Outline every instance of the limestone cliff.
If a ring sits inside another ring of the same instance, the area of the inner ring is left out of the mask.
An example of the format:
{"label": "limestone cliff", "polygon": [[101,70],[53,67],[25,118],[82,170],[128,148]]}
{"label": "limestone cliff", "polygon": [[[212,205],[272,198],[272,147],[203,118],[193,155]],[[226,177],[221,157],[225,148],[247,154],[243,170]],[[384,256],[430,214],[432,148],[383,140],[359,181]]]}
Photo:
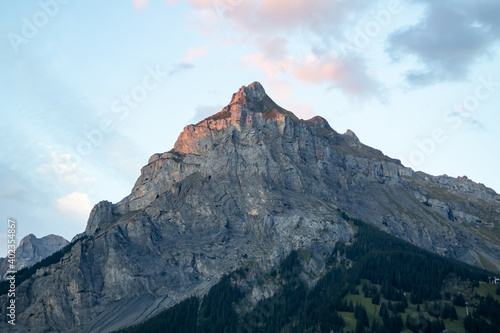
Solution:
{"label": "limestone cliff", "polygon": [[40,269],[20,286],[18,292],[18,330],[26,331],[108,332],[136,323],[193,294],[204,294],[223,274],[241,267],[251,267],[254,273],[270,271],[293,249],[306,249],[317,257],[308,278],[311,284],[322,272],[321,257],[332,251],[337,241],[350,242],[354,229],[338,212],[346,212],[423,248],[473,264],[491,269],[500,270],[500,196],[490,189],[464,178],[437,177],[415,172],[377,150],[362,144],[352,131],[342,134],[335,132],[324,118],[317,117],[304,121],[272,102],[259,83],[255,82],[234,94],[229,105],[220,112],[194,125],[186,126],[171,151],[152,155],[129,195],[118,203],[100,202],[92,211],[85,233],[74,238],[72,248],[59,262]]}
{"label": "limestone cliff", "polygon": [[[34,234],[29,234],[20,241],[17,249],[16,250],[16,270],[31,266],[61,249],[69,243],[67,240],[60,236],[54,235],[53,234],[38,238]],[[0,275],[3,279],[9,267],[8,261],[1,258],[0,269]]]}

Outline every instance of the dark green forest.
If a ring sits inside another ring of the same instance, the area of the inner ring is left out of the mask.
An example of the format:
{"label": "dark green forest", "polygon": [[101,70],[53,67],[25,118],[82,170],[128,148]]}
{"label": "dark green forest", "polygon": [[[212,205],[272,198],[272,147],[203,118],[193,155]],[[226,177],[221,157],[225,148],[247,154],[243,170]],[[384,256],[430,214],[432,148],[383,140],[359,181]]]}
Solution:
{"label": "dark green forest", "polygon": [[[245,290],[240,289],[237,281],[245,277],[245,271],[241,270],[225,276],[201,299],[194,297],[182,302],[139,325],[122,330],[121,333],[144,332],[306,332],[398,333],[405,329],[414,332],[439,333],[446,329],[445,321],[454,322],[458,321],[457,309],[464,309],[466,298],[470,298],[471,314],[458,323],[463,332],[499,333],[500,323],[500,303],[492,296],[482,296],[443,289],[444,281],[453,281],[470,291],[482,281],[488,281],[489,272],[421,249],[360,221],[344,216],[359,228],[353,245],[338,244],[327,262],[329,268],[324,276],[311,289],[298,277],[302,269],[300,252],[292,251],[276,271],[269,273],[270,278],[279,278],[282,286],[272,297],[258,303],[250,312],[240,313],[237,305],[245,298]],[[346,300],[355,295],[366,300],[379,310],[370,322],[366,306]],[[355,319],[355,327],[348,331],[345,318],[349,313]],[[417,312],[407,313],[409,307],[416,308]],[[346,261],[352,262],[352,267],[346,268]]]}

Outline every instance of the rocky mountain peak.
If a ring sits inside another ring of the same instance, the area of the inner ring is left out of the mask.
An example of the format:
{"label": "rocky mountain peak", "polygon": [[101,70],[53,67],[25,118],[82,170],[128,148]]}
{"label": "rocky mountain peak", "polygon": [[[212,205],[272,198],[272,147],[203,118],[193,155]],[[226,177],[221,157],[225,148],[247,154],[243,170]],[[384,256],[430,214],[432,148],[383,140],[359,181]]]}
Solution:
{"label": "rocky mountain peak", "polygon": [[33,234],[29,234],[22,238],[22,239],[19,244],[19,247],[22,247],[24,244],[29,243],[35,243],[38,238]]}
{"label": "rocky mountain peak", "polygon": [[239,104],[247,104],[253,102],[258,102],[262,101],[266,97],[268,97],[263,87],[260,83],[256,81],[251,84],[247,86],[243,86],[237,91],[239,92],[234,93],[231,99],[230,105]]}
{"label": "rocky mountain peak", "polygon": [[357,136],[352,130],[348,129],[344,134],[345,135],[352,138],[353,139],[357,142],[360,142],[359,138]]}
{"label": "rocky mountain peak", "polygon": [[230,103],[219,112],[195,124],[186,126],[174,146],[174,149],[167,154],[155,154],[150,158],[150,162],[156,161],[160,158],[172,158],[177,159],[184,155],[193,153],[200,154],[212,148],[214,144],[218,145],[223,141],[227,135],[231,135],[232,131],[227,129],[233,129],[238,132],[243,132],[247,129],[258,129],[262,130],[270,119],[280,122],[281,133],[285,127],[285,122],[289,121],[296,122],[301,121],[293,113],[284,109],[274,102],[266,93],[262,85],[258,82],[254,82],[247,86],[242,86],[232,97]]}
{"label": "rocky mountain peak", "polygon": [[[64,247],[69,243],[67,240],[60,236],[51,234],[38,239],[34,234],[29,234],[21,240],[17,249],[16,250],[16,269],[19,270],[25,267],[29,267]],[[6,260],[0,262],[0,276],[3,278],[8,269],[8,263]]]}
{"label": "rocky mountain peak", "polygon": [[[16,304],[19,332],[108,332],[139,323],[158,312],[194,295],[202,297],[226,273],[248,268],[249,281],[260,281],[261,275],[275,271],[292,250],[310,252],[304,282],[311,286],[324,271],[326,258],[335,251],[337,243],[352,244],[356,232],[355,217],[424,249],[500,272],[500,196],[481,185],[464,178],[459,179],[416,172],[376,150],[361,143],[351,130],[339,135],[321,116],[302,121],[272,101],[258,82],[240,89],[222,111],[197,123],[184,128],[173,148],[167,152],[153,155],[143,168],[130,194],[115,204],[105,201],[98,203],[91,212],[85,233],[75,237],[62,258],[58,262],[42,267],[19,286]],[[250,304],[254,304],[277,291],[257,286],[248,293]],[[0,294],[0,304],[7,304],[8,296]],[[6,317],[8,307],[2,307],[0,316]]]}
{"label": "rocky mountain peak", "polygon": [[92,234],[96,232],[100,228],[105,226],[111,222],[113,218],[112,211],[112,203],[104,200],[95,205],[90,213],[85,232],[88,234]]}

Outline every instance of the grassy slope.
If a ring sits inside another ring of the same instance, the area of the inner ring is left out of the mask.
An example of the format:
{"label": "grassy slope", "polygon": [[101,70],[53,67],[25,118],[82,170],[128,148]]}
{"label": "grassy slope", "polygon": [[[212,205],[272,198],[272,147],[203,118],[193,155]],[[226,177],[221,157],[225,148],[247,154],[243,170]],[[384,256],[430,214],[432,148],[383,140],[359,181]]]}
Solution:
{"label": "grassy slope", "polygon": [[[378,314],[380,309],[380,305],[373,305],[370,298],[364,298],[362,290],[362,284],[365,283],[369,285],[372,284],[367,280],[361,280],[361,284],[357,286],[359,293],[358,295],[349,294],[344,298],[347,302],[352,301],[354,305],[358,302],[365,307],[371,324],[374,318],[375,319],[382,323],[381,318]],[[459,320],[452,320],[448,319],[444,320],[446,327],[449,331],[449,333],[464,333],[466,332],[463,326],[463,321],[466,315],[466,307],[455,306]],[[486,296],[489,294],[493,295],[496,300],[500,302],[500,296],[495,294],[497,286],[492,284],[483,283],[481,281],[480,286],[473,289],[480,296]],[[355,331],[356,324],[356,320],[353,313],[345,312],[340,312],[346,324],[343,332]],[[406,317],[409,315],[417,315],[417,306],[409,302],[411,293],[407,293],[408,307],[405,313],[402,314],[403,321],[406,322]],[[400,333],[411,333],[411,331],[405,327]],[[424,310],[426,302],[420,307]],[[380,292],[380,285],[376,285],[379,292]],[[428,315],[427,313],[427,318],[432,318]],[[380,298],[383,302],[383,297]]]}

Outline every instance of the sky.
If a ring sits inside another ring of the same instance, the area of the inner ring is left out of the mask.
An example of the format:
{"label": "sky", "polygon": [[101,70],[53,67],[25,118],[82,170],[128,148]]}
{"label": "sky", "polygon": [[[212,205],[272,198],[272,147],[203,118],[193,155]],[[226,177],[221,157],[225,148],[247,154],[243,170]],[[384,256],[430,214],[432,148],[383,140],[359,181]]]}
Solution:
{"label": "sky", "polygon": [[305,119],[318,115],[324,117],[337,132],[354,131],[362,142],[400,160],[406,166],[435,175],[466,176],[500,192],[500,180],[498,176],[500,132],[500,2],[496,0],[362,0],[135,0],[111,1],[41,0],[0,3],[0,221],[0,256],[7,252],[7,219],[15,217],[17,241],[31,232],[38,237],[56,233],[68,239],[84,231],[90,210],[101,200],[117,202],[129,194],[144,165],[152,154],[170,150],[184,126],[197,122],[217,112],[229,103],[232,94],[242,86],[258,80],[279,105]]}

